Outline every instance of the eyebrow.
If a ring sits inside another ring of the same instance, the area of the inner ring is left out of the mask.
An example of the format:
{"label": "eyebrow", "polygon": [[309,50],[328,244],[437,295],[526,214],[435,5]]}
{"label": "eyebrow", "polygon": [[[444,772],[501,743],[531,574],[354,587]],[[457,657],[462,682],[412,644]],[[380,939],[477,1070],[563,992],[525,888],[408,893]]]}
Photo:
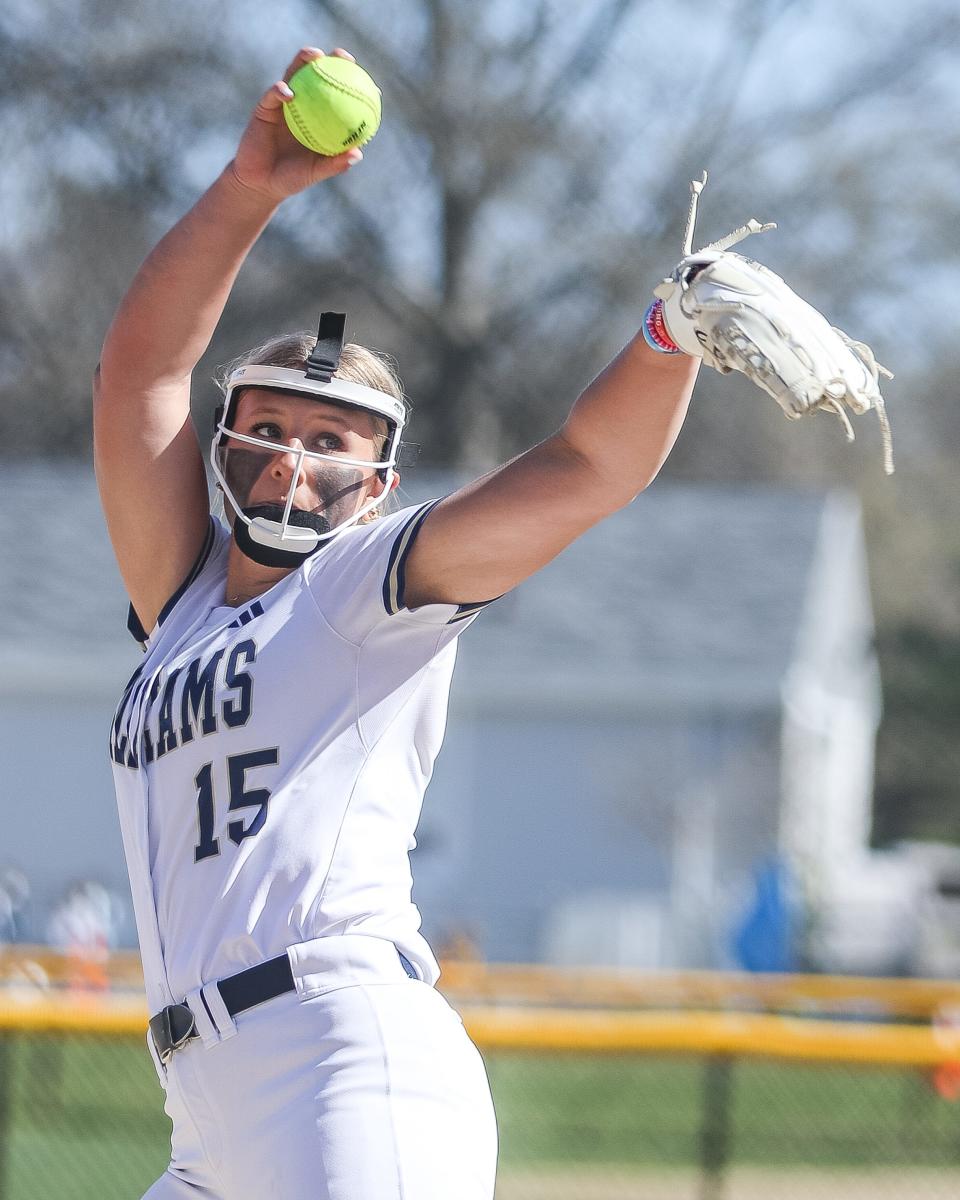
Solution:
{"label": "eyebrow", "polygon": [[[289,415],[287,410],[283,407],[268,401],[256,405],[248,419],[261,418],[266,416],[285,417]],[[353,423],[348,419],[334,412],[325,411],[316,415],[319,422],[331,422],[346,428],[353,428]]]}

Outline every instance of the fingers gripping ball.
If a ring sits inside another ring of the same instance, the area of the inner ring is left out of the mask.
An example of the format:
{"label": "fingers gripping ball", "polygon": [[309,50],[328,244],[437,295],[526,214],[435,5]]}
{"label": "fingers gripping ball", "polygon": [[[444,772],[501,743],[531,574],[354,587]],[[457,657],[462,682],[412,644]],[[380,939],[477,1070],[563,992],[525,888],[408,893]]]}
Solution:
{"label": "fingers gripping ball", "polygon": [[351,60],[337,56],[324,56],[309,61],[293,75],[288,84],[295,97],[284,105],[283,112],[288,127],[296,139],[314,152],[327,156],[333,156],[363,145],[371,139],[378,130],[381,118],[381,92],[369,74]]}

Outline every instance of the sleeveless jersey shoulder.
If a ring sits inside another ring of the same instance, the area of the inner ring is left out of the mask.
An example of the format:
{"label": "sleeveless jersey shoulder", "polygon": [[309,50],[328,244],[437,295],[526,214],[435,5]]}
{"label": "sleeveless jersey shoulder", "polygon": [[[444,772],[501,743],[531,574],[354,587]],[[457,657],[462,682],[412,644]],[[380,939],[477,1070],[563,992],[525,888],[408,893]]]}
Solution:
{"label": "sleeveless jersey shoulder", "polygon": [[220,583],[225,572],[227,552],[231,533],[216,517],[211,516],[201,551],[184,580],[166,602],[153,629],[147,633],[131,603],[128,610],[127,629],[145,651],[150,648],[178,605],[204,576],[208,581],[212,575],[216,575]]}
{"label": "sleeveless jersey shoulder", "polygon": [[430,604],[414,609],[407,608],[404,596],[406,563],[420,529],[439,499],[406,508],[366,524],[345,530],[309,560],[305,567],[308,586],[325,620],[343,638],[358,645],[380,624],[390,621],[437,627],[451,625],[451,633],[464,629],[489,601],[472,604]]}

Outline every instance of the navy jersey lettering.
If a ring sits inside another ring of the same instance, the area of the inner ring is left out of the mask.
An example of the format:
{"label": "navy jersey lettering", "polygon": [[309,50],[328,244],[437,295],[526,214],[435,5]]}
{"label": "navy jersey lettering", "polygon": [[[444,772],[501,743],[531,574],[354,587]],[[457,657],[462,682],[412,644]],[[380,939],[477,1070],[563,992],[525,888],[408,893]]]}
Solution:
{"label": "navy jersey lettering", "polygon": [[175,750],[179,745],[173,719],[173,700],[176,683],[182,669],[178,668],[171,672],[167,679],[158,717],[156,757],[160,758],[171,750]]}
{"label": "navy jersey lettering", "polygon": [[252,638],[239,643],[232,649],[226,666],[225,677],[226,686],[238,692],[236,699],[225,699],[222,705],[223,719],[227,726],[233,728],[245,725],[249,721],[252,710],[252,690],[253,682],[251,674],[246,671],[238,671],[238,666],[254,663],[256,659],[257,647]]}
{"label": "navy jersey lettering", "polygon": [[199,722],[199,732],[205,736],[216,731],[216,719],[214,707],[214,698],[216,674],[225,650],[221,648],[204,666],[201,658],[194,659],[187,667],[181,700],[181,716],[180,737],[182,745],[192,741],[197,731],[196,722]]}

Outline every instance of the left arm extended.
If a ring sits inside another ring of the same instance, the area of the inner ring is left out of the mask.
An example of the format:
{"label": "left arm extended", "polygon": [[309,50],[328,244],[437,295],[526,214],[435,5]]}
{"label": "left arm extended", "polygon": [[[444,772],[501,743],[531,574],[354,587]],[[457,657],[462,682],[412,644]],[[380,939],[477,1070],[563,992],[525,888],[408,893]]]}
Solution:
{"label": "left arm extended", "polygon": [[405,600],[410,609],[430,602],[475,603],[501,595],[538,570],[599,520],[625,506],[654,479],[674,444],[684,419],[700,360],[686,355],[665,356],[649,348],[639,332],[578,398],[563,426],[551,437],[443,500],[425,520],[407,562]]}

